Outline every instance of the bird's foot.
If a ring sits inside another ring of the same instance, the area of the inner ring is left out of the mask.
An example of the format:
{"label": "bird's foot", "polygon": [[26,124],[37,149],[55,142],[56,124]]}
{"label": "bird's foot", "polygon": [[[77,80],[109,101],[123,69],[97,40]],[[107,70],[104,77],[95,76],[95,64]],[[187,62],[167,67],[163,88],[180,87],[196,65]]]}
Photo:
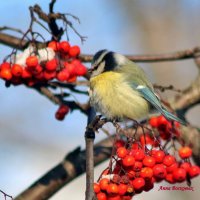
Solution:
{"label": "bird's foot", "polygon": [[102,128],[102,126],[108,122],[110,121],[106,118],[102,118],[102,115],[97,115],[94,120],[92,124],[92,127],[95,132],[98,132],[98,129]]}

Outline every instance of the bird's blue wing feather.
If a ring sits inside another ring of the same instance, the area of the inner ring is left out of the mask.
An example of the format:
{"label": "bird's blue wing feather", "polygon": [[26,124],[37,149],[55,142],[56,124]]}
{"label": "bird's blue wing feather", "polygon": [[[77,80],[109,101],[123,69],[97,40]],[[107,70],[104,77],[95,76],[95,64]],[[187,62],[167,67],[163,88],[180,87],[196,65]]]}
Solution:
{"label": "bird's blue wing feather", "polygon": [[141,95],[144,98],[151,104],[162,114],[169,120],[174,120],[180,122],[182,124],[186,124],[185,122],[174,115],[166,110],[161,104],[159,99],[158,98],[150,88],[144,86],[133,84],[134,89],[138,91]]}

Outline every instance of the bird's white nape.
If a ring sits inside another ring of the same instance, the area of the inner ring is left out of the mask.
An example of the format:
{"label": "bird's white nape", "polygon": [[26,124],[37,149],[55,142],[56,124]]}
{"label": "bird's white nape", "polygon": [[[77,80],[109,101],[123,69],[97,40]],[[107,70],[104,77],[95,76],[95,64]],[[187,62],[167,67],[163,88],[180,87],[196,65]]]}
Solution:
{"label": "bird's white nape", "polygon": [[126,57],[120,54],[116,53],[114,53],[114,57],[116,61],[117,64],[118,62],[118,65],[124,65],[125,64],[127,59],[126,58]]}

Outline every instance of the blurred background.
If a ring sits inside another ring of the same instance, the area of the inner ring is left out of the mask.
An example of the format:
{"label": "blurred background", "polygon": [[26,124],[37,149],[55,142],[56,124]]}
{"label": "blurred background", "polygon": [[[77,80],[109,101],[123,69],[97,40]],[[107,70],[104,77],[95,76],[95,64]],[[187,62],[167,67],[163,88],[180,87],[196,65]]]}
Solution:
{"label": "blurred background", "polygon": [[[74,1],[68,0],[59,0],[55,6],[55,11],[74,14],[80,18],[81,24],[74,24],[78,31],[83,35],[88,37],[87,41],[82,46],[79,39],[74,33],[70,32],[70,43],[81,45],[82,53],[88,53],[93,54],[97,51],[106,48],[124,54],[152,54],[170,52],[192,48],[200,44],[200,1],[196,0],[178,0],[174,1],[162,0],[122,0],[100,0],[102,1],[78,0]],[[0,80],[0,163],[0,189],[14,197],[26,188],[42,175],[62,160],[67,153],[78,146],[84,147],[84,132],[86,124],[86,117],[78,111],[74,112],[66,117],[65,121],[61,122],[57,121],[54,117],[57,106],[53,105],[49,100],[34,91],[23,86],[5,88],[4,82]],[[167,86],[171,84],[180,89],[187,87],[196,76],[198,72],[193,60],[185,60],[176,62],[154,63],[140,64],[148,74],[153,83]],[[28,7],[37,3],[47,12],[49,0],[38,1],[40,0],[7,0],[1,2],[0,11],[1,15],[0,22],[0,26],[8,26],[18,28],[26,31],[30,21]],[[200,194],[199,186],[200,182],[200,178],[195,178],[193,182],[194,191],[183,192],[175,191],[158,191],[160,185],[155,185],[154,189],[147,193],[143,193],[135,197],[136,200],[143,199],[165,200],[169,199],[173,200],[182,199],[197,199]],[[83,175],[65,187],[50,199],[52,200],[79,199],[84,199],[85,185],[85,176]],[[188,113],[188,117],[193,124],[198,125],[200,122],[199,114],[200,108],[197,106]],[[0,44],[0,58],[3,59],[7,54],[11,52],[11,49]],[[94,170],[96,179],[102,170],[107,166],[108,160]],[[51,39],[40,27],[35,26],[35,30],[40,30],[47,39]],[[105,137],[103,134],[97,134],[96,142]],[[80,101],[84,102],[88,98],[81,98]],[[163,96],[174,95],[174,93],[168,93]],[[167,183],[163,182],[161,186],[167,186]],[[4,196],[0,194],[0,200]]]}

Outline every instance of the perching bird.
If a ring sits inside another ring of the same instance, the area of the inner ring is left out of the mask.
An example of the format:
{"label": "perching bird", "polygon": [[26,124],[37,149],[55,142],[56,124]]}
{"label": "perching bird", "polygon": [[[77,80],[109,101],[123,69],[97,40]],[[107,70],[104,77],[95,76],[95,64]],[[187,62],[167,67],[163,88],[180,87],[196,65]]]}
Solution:
{"label": "perching bird", "polygon": [[111,120],[120,119],[126,118],[135,120],[140,119],[148,115],[150,107],[150,105],[154,107],[167,119],[171,121],[177,121],[185,125],[185,122],[166,110],[155,93],[153,86],[142,69],[137,65],[133,62],[124,56],[110,51],[105,50],[101,50],[94,55],[92,63],[90,83],[89,96],[90,94],[90,102],[93,107],[107,118]]}

